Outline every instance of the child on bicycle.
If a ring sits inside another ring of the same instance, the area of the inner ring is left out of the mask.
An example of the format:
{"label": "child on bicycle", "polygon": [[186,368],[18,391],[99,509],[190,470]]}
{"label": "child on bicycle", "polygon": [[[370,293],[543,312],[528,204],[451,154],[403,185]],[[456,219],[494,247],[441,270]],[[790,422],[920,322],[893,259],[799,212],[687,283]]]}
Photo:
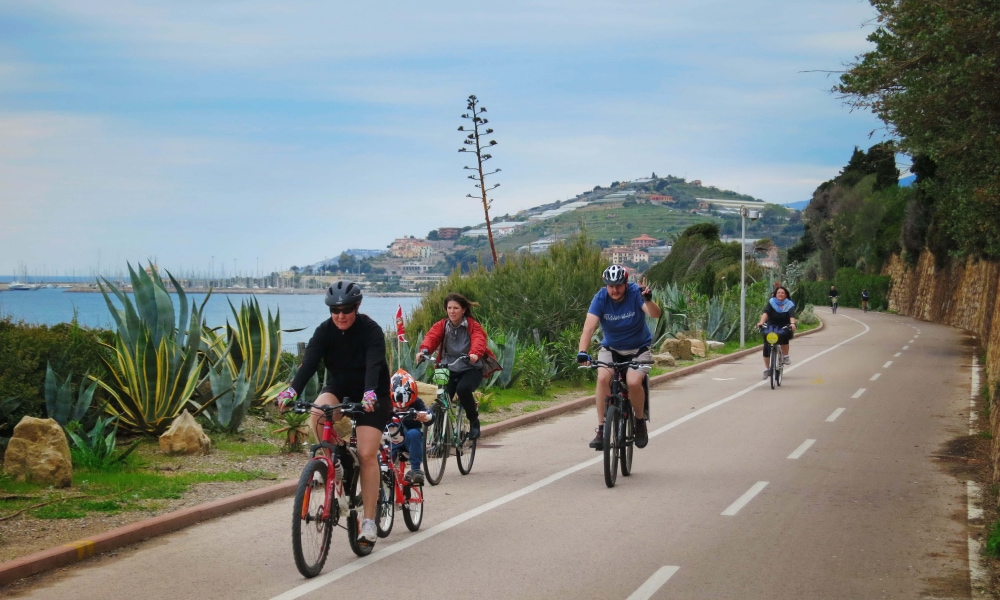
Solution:
{"label": "child on bicycle", "polygon": [[417,411],[415,418],[405,418],[399,423],[391,422],[387,427],[392,445],[392,451],[394,458],[398,456],[404,459],[408,455],[411,469],[404,476],[405,480],[414,485],[423,485],[424,477],[422,466],[424,445],[421,430],[422,423],[429,423],[434,419],[423,400],[419,399],[416,381],[407,371],[400,369],[391,377],[390,386],[393,408],[394,412],[405,412],[412,408]]}

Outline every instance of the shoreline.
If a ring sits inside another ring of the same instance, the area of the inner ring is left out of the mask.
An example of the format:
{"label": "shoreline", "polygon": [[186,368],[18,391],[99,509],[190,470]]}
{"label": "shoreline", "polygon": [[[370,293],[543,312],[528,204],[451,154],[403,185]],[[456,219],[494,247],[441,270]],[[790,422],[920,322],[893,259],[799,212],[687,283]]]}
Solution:
{"label": "shoreline", "polygon": [[[326,289],[274,288],[215,288],[193,287],[184,289],[185,294],[207,294],[211,288],[212,294],[274,295],[322,295]],[[372,297],[422,297],[424,294],[413,292],[384,292],[366,291],[364,295]],[[68,293],[100,293],[100,289],[86,285],[74,285],[68,288],[56,288]],[[13,292],[28,293],[50,288],[41,288],[34,290],[9,290],[7,284],[3,284],[0,292]],[[130,287],[121,291],[130,293]],[[170,289],[171,294],[177,292]]]}

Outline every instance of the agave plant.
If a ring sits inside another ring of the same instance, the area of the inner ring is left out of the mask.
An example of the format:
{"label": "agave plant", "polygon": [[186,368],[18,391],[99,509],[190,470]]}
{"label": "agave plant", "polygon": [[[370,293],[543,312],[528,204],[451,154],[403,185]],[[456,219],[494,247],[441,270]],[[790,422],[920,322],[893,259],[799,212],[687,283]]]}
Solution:
{"label": "agave plant", "polygon": [[246,362],[234,377],[223,361],[217,365],[209,367],[209,380],[213,396],[212,400],[206,404],[210,406],[206,413],[213,426],[221,430],[234,433],[238,431],[254,399],[252,383],[246,372]]}
{"label": "agave plant", "polygon": [[[280,311],[273,316],[268,308],[266,319],[255,296],[241,303],[239,310],[229,301],[235,325],[225,324],[225,338],[215,330],[206,328],[202,333],[202,351],[214,367],[227,370],[229,379],[235,381],[241,372],[250,385],[250,399],[267,401],[284,388],[284,383],[277,380],[280,368],[281,346]],[[223,392],[213,388],[213,395]]]}
{"label": "agave plant", "polygon": [[[202,312],[211,292],[198,307],[193,300],[189,308],[186,293],[168,271],[168,276],[178,296],[180,311],[178,320],[170,295],[152,262],[149,271],[129,269],[135,302],[106,279],[98,283],[117,327],[112,344],[101,344],[110,350],[110,357],[101,357],[111,376],[111,381],[97,381],[112,399],[106,410],[118,418],[122,428],[142,433],[157,434],[163,433],[186,406],[194,390],[203,379],[200,375],[203,360],[199,355],[200,334],[203,327]],[[121,309],[112,301],[112,295],[120,302]],[[205,407],[196,407],[195,415]]]}
{"label": "agave plant", "polygon": [[[80,384],[75,400],[72,393],[71,374],[61,384],[57,381],[57,377],[51,366],[47,365],[45,384],[45,394],[47,415],[56,421],[65,429],[68,423],[72,421],[82,421],[92,402],[93,395],[97,386],[97,382],[92,382],[87,386]],[[85,374],[84,381],[89,377]]]}

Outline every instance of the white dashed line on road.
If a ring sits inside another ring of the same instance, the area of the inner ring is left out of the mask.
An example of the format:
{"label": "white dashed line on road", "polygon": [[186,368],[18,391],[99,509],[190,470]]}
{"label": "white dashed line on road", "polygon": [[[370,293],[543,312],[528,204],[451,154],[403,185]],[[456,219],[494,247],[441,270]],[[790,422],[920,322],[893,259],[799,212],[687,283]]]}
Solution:
{"label": "white dashed line on road", "polygon": [[852,399],[856,399],[861,397],[865,392],[867,388],[859,388],[851,397]]}
{"label": "white dashed line on road", "polygon": [[889,360],[891,361],[887,361],[883,366],[883,368],[888,368],[892,365],[893,361]]}
{"label": "white dashed line on road", "polygon": [[837,408],[830,416],[826,418],[826,422],[834,422],[845,410],[845,408]]}
{"label": "white dashed line on road", "polygon": [[634,592],[629,596],[627,600],[646,600],[654,594],[681,568],[677,566],[664,566],[659,569]]}
{"label": "white dashed line on road", "polygon": [[770,483],[766,481],[759,481],[754,485],[738,499],[721,513],[722,516],[734,516]]}
{"label": "white dashed line on road", "polygon": [[800,458],[816,441],[815,439],[807,439],[791,454],[787,458],[791,460],[796,460]]}
{"label": "white dashed line on road", "polygon": [[870,379],[870,381],[876,381],[881,375],[881,373],[875,373]]}

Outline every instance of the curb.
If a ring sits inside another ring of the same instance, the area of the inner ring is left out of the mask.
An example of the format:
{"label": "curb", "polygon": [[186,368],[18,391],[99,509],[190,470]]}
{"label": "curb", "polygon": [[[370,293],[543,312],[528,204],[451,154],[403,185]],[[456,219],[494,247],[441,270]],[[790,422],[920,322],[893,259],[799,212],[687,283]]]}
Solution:
{"label": "curb", "polygon": [[[58,568],[156,536],[168,533],[245,508],[254,507],[293,495],[297,487],[297,478],[234,496],[179,510],[111,530],[88,539],[76,541],[5,562],[0,564],[0,587],[41,572]],[[594,395],[589,395],[555,406],[482,427],[480,439],[497,435],[512,429],[536,423],[548,418],[594,405]],[[759,351],[760,345],[691,365],[650,378],[651,387],[698,372]],[[822,330],[825,324],[821,321],[819,327],[796,335],[800,337]]]}

